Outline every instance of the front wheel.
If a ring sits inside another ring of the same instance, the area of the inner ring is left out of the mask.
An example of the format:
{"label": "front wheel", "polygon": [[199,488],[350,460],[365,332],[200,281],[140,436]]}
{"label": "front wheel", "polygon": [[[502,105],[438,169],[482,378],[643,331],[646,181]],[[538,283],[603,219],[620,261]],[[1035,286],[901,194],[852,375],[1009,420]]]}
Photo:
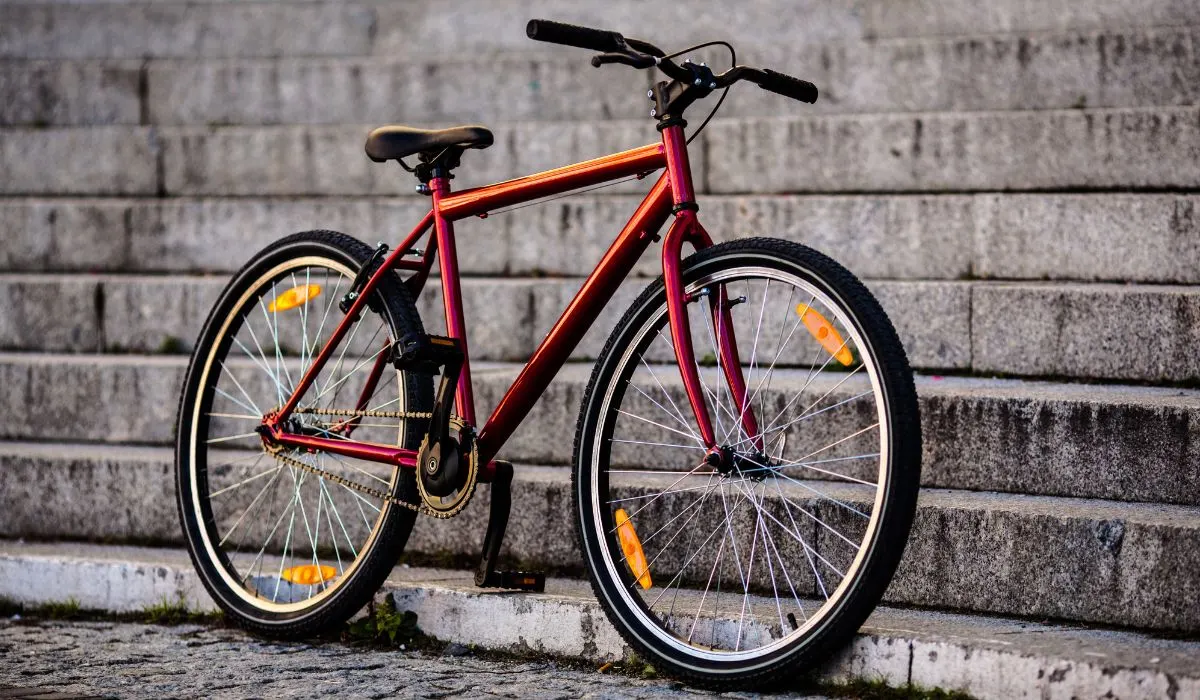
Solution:
{"label": "front wheel", "polygon": [[[911,371],[896,333],[876,300],[852,274],[830,259],[804,246],[772,239],[750,239],[715,246],[685,259],[683,277],[693,344],[704,396],[718,442],[729,458],[711,467],[676,364],[662,280],[650,285],[627,312],[601,353],[582,404],[575,445],[573,487],[578,533],[593,587],[610,620],[634,649],[674,675],[713,685],[764,685],[817,662],[848,641],[880,599],[900,559],[912,521],[919,482],[921,442],[918,409]],[[730,318],[747,391],[737,402],[718,345]],[[756,429],[747,428],[746,413],[756,418]]]}

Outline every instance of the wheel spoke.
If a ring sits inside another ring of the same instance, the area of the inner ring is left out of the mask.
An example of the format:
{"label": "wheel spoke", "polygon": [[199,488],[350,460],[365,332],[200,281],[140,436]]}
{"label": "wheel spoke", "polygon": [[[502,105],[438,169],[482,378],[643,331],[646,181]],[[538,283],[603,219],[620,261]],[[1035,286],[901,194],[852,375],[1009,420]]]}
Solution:
{"label": "wheel spoke", "polygon": [[[761,272],[751,263],[735,263],[688,282],[689,307],[692,326],[699,384],[719,445],[736,459],[709,467],[707,460],[687,471],[688,452],[707,452],[687,402],[676,401],[679,385],[662,380],[679,372],[665,306],[648,306],[619,337],[622,344],[602,358],[597,383],[583,405],[592,407],[580,453],[581,468],[602,470],[607,477],[590,481],[603,489],[592,497],[592,507],[612,513],[622,506],[637,530],[621,534],[605,519],[602,553],[611,563],[589,562],[595,575],[606,578],[614,565],[625,570],[619,590],[635,609],[643,609],[686,654],[716,652],[753,658],[764,649],[809,633],[815,621],[837,609],[833,599],[848,590],[842,583],[860,574],[876,514],[871,505],[886,486],[888,433],[893,415],[881,408],[880,369],[863,338],[874,331],[854,318],[824,288],[773,268]],[[802,367],[790,392],[779,389],[784,367]],[[640,551],[624,549],[635,531]],[[736,353],[742,366],[724,366]],[[745,429],[753,413],[757,429]],[[734,391],[739,374],[746,387]]]}

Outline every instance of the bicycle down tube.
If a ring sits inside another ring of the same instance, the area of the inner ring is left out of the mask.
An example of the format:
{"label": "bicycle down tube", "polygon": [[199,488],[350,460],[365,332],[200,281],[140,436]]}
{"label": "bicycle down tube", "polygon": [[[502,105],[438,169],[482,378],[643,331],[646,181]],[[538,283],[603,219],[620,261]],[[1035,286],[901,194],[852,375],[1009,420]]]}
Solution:
{"label": "bicycle down tube", "polygon": [[[285,446],[317,450],[406,467],[415,466],[416,451],[393,446],[289,433],[283,426],[360,313],[383,275],[397,269],[415,272],[409,280],[415,297],[425,282],[437,251],[448,335],[460,342],[464,360],[455,397],[457,413],[475,426],[469,356],[452,222],[472,216],[485,216],[491,210],[626,177],[666,168],[478,432],[481,481],[491,481],[491,461],[536,402],[626,277],[671,215],[675,217],[665,236],[662,257],[670,326],[684,386],[706,449],[718,449],[694,357],[680,267],[683,243],[690,243],[697,251],[713,244],[698,221],[682,126],[663,128],[663,142],[496,184],[452,193],[446,177],[430,180],[434,207],[368,279],[323,348],[303,376],[282,408],[263,419],[274,441]],[[720,361],[737,406],[743,406],[741,422],[748,436],[757,436],[756,419],[746,400],[745,378],[737,354],[727,300],[723,290],[709,300],[718,339]],[[431,239],[420,263],[404,259],[417,241],[432,228]]]}

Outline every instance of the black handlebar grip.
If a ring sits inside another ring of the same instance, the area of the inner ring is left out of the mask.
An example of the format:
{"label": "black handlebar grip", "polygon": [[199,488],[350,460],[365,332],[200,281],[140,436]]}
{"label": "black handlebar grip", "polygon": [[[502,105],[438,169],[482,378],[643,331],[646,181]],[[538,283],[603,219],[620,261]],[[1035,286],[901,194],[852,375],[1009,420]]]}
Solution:
{"label": "black handlebar grip", "polygon": [[603,52],[622,51],[625,47],[625,41],[621,34],[617,32],[584,27],[546,20],[533,19],[528,22],[526,32],[529,39]]}
{"label": "black handlebar grip", "polygon": [[758,85],[763,89],[807,103],[815,103],[818,98],[818,89],[813,83],[767,69],[762,69],[765,76]]}

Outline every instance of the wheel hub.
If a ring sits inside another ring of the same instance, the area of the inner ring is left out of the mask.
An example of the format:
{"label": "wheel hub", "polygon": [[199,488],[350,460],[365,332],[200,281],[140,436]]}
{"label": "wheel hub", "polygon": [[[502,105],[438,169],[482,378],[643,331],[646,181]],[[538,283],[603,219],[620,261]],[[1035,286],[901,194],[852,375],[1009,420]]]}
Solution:
{"label": "wheel hub", "polygon": [[706,458],[706,462],[713,467],[724,477],[740,476],[757,482],[774,473],[775,464],[763,453],[756,451],[752,452],[736,451],[727,445],[712,450]]}

